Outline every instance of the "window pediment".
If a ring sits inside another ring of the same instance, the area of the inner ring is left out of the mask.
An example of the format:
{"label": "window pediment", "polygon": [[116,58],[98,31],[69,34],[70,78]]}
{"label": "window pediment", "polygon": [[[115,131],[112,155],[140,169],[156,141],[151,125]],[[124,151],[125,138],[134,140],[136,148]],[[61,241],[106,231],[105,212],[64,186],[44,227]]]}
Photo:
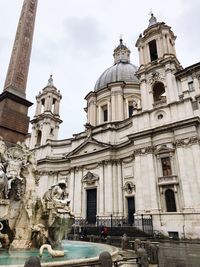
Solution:
{"label": "window pediment", "polygon": [[166,146],[162,145],[161,147],[155,150],[155,154],[157,155],[164,154],[169,154],[175,151],[173,150],[175,149],[170,148]]}
{"label": "window pediment", "polygon": [[82,182],[87,184],[90,185],[94,184],[95,182],[99,180],[99,176],[98,175],[93,173],[89,171],[88,171],[86,175],[82,178]]}

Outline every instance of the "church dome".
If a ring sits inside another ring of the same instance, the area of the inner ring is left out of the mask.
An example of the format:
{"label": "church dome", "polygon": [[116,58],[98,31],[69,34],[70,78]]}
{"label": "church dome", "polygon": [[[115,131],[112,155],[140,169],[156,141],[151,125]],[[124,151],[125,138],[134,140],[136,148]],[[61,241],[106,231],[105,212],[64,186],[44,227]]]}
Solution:
{"label": "church dome", "polygon": [[105,87],[110,83],[118,82],[133,83],[139,83],[139,81],[136,76],[135,73],[137,71],[137,67],[134,65],[130,63],[130,51],[123,43],[122,39],[120,39],[120,43],[118,47],[116,48],[115,48],[113,56],[114,56],[114,65],[104,71],[97,81],[95,85],[94,91],[97,91]]}

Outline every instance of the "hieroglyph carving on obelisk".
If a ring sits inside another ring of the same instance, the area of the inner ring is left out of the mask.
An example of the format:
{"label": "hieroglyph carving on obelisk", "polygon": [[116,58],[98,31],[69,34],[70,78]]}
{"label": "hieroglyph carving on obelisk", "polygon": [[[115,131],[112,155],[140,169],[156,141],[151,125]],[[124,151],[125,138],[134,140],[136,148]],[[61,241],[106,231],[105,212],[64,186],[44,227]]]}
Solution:
{"label": "hieroglyph carving on obelisk", "polygon": [[19,22],[16,35],[12,53],[9,66],[5,83],[4,87],[4,91],[9,91],[15,94],[18,94],[25,97],[25,95],[28,73],[30,60],[32,45],[33,36],[35,21],[37,5],[38,0],[24,0]]}

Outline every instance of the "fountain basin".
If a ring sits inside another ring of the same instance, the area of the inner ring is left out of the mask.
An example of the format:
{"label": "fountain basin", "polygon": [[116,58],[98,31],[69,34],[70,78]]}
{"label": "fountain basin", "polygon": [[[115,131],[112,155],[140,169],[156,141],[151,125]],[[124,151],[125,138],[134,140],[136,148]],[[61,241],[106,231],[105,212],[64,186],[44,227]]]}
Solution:
{"label": "fountain basin", "polygon": [[[68,266],[74,264],[85,263],[83,264],[92,263],[98,261],[100,254],[104,251],[108,251],[113,258],[118,254],[119,250],[118,248],[108,245],[88,242],[76,241],[62,241],[61,249],[65,251],[65,256],[60,258],[52,258],[50,254],[45,250],[41,259],[40,258],[42,267]],[[23,267],[26,260],[28,258],[31,256],[39,256],[39,250],[34,250],[18,250],[12,251],[9,256],[9,252],[4,250],[0,250],[0,267]]]}

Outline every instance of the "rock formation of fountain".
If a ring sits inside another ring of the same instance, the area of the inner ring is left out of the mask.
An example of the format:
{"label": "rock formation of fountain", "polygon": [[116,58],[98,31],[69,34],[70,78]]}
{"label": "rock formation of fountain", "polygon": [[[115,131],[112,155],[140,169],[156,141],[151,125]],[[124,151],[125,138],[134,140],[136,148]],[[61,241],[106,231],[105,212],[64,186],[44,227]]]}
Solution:
{"label": "rock formation of fountain", "polygon": [[7,147],[3,139],[0,136],[0,241],[3,247],[9,247],[14,249],[18,249],[31,247],[35,247],[39,248],[42,244],[49,243],[53,246],[59,244],[67,230],[70,230],[74,219],[70,211],[69,204],[70,202],[67,197],[65,181],[61,181],[54,185],[47,191],[42,199],[39,199],[36,195],[36,188],[38,177],[37,165],[34,153],[27,148],[25,144],[18,144],[13,147]]}

